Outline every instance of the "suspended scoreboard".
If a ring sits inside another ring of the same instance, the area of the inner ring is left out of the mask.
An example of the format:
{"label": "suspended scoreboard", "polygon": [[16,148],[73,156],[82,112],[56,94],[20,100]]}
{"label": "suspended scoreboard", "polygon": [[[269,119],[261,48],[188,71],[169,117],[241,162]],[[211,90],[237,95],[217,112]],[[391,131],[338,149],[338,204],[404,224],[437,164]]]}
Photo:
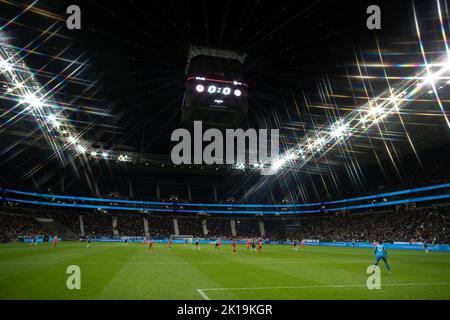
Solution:
{"label": "suspended scoreboard", "polygon": [[185,92],[183,102],[183,122],[188,123],[195,121],[202,121],[204,126],[233,128],[237,126],[245,116],[247,112],[247,86],[243,81],[243,63],[246,56],[234,52],[200,47],[190,47],[186,69],[186,75]]}

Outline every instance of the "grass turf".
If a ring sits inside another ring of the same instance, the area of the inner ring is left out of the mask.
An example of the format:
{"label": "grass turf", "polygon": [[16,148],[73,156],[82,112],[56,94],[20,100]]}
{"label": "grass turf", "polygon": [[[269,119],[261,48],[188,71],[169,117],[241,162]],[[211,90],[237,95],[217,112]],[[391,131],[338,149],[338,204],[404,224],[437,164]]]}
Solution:
{"label": "grass turf", "polygon": [[[393,271],[390,275],[381,261],[381,290],[369,290],[366,286],[366,268],[374,262],[373,250],[353,248],[308,247],[295,253],[291,246],[277,245],[265,245],[261,253],[251,253],[240,245],[236,254],[232,253],[230,245],[223,245],[220,251],[203,244],[200,251],[193,251],[192,246],[176,245],[169,251],[165,245],[155,245],[154,253],[148,253],[142,244],[102,243],[92,243],[88,249],[84,243],[70,242],[60,242],[54,251],[49,244],[40,244],[36,247],[25,244],[14,244],[0,245],[0,299],[219,299],[450,299],[450,253],[442,253],[389,250],[389,261]],[[66,270],[69,265],[78,265],[81,269],[81,290],[68,290],[66,286],[67,275]]]}

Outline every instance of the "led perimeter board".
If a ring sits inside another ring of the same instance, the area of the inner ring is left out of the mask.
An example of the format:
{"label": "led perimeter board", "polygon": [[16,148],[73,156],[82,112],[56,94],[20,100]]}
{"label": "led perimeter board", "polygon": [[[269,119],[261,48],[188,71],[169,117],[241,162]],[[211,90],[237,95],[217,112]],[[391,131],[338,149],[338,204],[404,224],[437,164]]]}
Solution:
{"label": "led perimeter board", "polygon": [[183,123],[193,123],[193,121],[202,121],[204,126],[215,127],[223,127],[232,128],[237,126],[245,116],[247,112],[247,85],[243,81],[243,63],[246,56],[234,52],[200,47],[190,47],[188,58],[185,75],[186,74],[185,92],[183,100]]}

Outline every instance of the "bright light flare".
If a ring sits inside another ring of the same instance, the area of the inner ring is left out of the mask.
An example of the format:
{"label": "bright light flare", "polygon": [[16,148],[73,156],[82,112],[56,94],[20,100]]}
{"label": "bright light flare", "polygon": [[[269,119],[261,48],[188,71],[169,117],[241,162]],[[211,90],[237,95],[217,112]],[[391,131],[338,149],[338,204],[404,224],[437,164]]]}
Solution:
{"label": "bright light flare", "polygon": [[25,104],[29,105],[30,108],[39,108],[43,107],[44,104],[42,100],[39,98],[33,93],[27,93],[20,102],[23,104]]}
{"label": "bright light flare", "polygon": [[236,168],[241,170],[245,169],[245,164],[243,163],[237,163],[236,166]]}
{"label": "bright light flare", "polygon": [[437,75],[429,71],[425,77],[424,76],[424,80],[423,84],[434,86],[437,79]]}
{"label": "bright light flare", "polygon": [[254,168],[258,168],[262,169],[264,166],[264,164],[263,163],[259,163],[257,162],[253,164]]}
{"label": "bright light flare", "polygon": [[280,169],[284,164],[285,166],[286,160],[285,158],[281,158],[277,160],[273,163],[272,164],[271,168],[276,170]]}
{"label": "bright light flare", "polygon": [[381,115],[384,111],[383,107],[379,106],[381,105],[376,104],[375,106],[371,106],[368,111],[368,114],[371,116],[377,116]]}
{"label": "bright light flare", "polygon": [[0,58],[0,71],[3,72],[11,72],[13,69],[12,65],[3,59]]}
{"label": "bright light flare", "polygon": [[56,128],[59,128],[61,125],[60,121],[58,119],[55,114],[51,114],[47,116],[47,121]]}
{"label": "bright light flare", "polygon": [[87,151],[86,147],[85,147],[81,145],[77,145],[77,151],[78,151],[83,154]]}
{"label": "bright light flare", "polygon": [[288,153],[285,157],[287,159],[285,160],[292,161],[294,160],[297,159],[297,155],[293,152]]}
{"label": "bright light flare", "polygon": [[331,128],[331,136],[334,138],[338,139],[344,136],[345,136],[346,133],[349,125],[344,123],[339,123]]}
{"label": "bright light flare", "polygon": [[313,144],[314,147],[318,149],[321,149],[325,143],[325,138],[321,137],[317,139]]}
{"label": "bright light flare", "polygon": [[69,136],[68,139],[69,142],[73,144],[76,144],[78,141],[75,137],[71,136]]}

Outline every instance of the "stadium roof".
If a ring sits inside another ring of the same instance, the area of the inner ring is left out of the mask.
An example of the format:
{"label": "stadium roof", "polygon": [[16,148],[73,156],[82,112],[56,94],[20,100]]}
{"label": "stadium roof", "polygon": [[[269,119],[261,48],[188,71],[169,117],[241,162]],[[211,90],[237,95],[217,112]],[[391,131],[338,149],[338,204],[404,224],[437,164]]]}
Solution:
{"label": "stadium roof", "polygon": [[[44,95],[43,99],[32,95],[16,96],[17,85],[2,78],[0,185],[33,191],[88,189],[89,193],[101,195],[116,190],[127,193],[129,180],[144,185],[158,182],[224,186],[227,195],[242,197],[264,179],[262,187],[253,194],[279,198],[285,195],[306,201],[327,196],[333,198],[346,191],[367,192],[381,186],[394,187],[421,181],[450,178],[448,170],[450,138],[444,115],[448,115],[448,84],[405,102],[403,107],[347,141],[335,135],[347,132],[346,126],[336,126],[347,114],[358,112],[367,101],[390,89],[396,89],[400,83],[424,68],[424,57],[420,50],[413,8],[400,0],[384,4],[383,27],[375,33],[365,27],[365,3],[357,3],[350,9],[336,2],[317,2],[309,4],[288,1],[274,2],[189,2],[173,5],[170,1],[156,4],[151,2],[120,4],[104,0],[82,3],[82,30],[68,30],[65,26],[66,11],[69,1],[17,1],[1,3],[2,39],[7,39],[7,48],[19,61],[21,73],[27,68]],[[244,170],[221,166],[174,166],[170,160],[170,134],[181,125],[181,107],[184,90],[186,58],[201,53],[234,58],[244,61],[245,81],[249,86],[249,114],[241,124],[243,128],[280,128],[283,150],[295,148],[314,132],[324,132],[335,138],[324,146],[328,151],[312,157],[302,165],[287,166],[283,176],[267,180],[249,167]],[[414,1],[427,61],[439,61],[445,52],[435,3]],[[52,106],[43,106],[54,113],[38,117],[20,108],[39,105],[52,100]],[[5,62],[1,68],[12,67]]]}
{"label": "stadium roof", "polygon": [[227,50],[220,50],[215,48],[211,48],[196,46],[190,46],[186,66],[185,74],[187,75],[191,59],[197,56],[202,55],[227,59],[230,59],[238,61],[242,64],[244,64],[246,54],[243,54]]}

